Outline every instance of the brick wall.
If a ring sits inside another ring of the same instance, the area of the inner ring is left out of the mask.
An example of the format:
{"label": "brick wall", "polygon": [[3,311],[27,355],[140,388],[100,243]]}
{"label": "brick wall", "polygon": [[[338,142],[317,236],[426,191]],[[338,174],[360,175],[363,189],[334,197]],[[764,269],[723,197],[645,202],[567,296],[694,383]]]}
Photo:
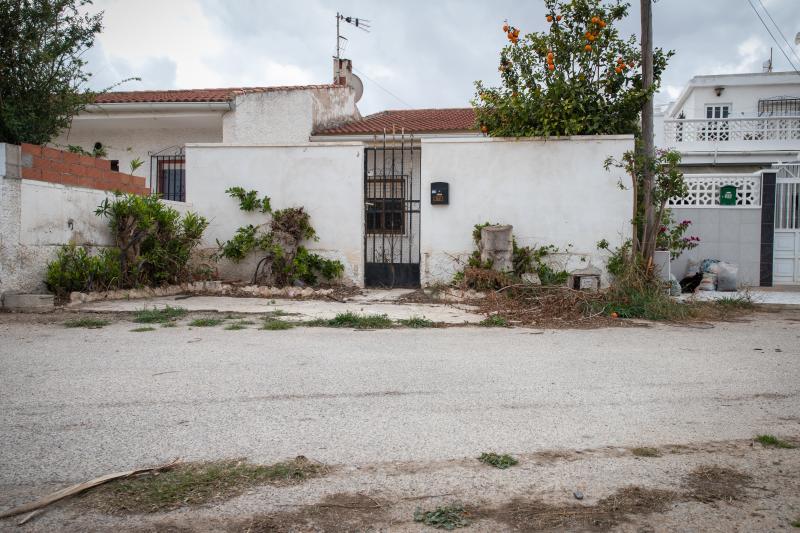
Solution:
{"label": "brick wall", "polygon": [[22,178],[61,184],[63,185],[146,195],[151,193],[145,185],[145,178],[111,170],[109,160],[73,153],[52,148],[28,144],[21,144],[22,166],[21,170]]}

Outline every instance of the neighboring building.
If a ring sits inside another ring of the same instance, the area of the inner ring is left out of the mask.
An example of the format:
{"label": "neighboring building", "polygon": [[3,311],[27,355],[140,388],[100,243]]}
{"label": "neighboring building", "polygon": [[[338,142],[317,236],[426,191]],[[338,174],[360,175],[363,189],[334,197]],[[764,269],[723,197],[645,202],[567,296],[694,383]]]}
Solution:
{"label": "neighboring building", "polygon": [[670,201],[675,220],[692,220],[691,234],[701,237],[701,245],[674,262],[672,271],[679,278],[685,274],[687,261],[709,258],[722,260],[739,266],[739,280],[742,285],[800,285],[800,143],[800,74],[793,72],[766,72],[747,74],[695,76],[676,100],[665,110],[656,111],[656,145],[661,148],[674,148],[682,154],[682,167],[689,190],[687,197]]}
{"label": "neighboring building", "polygon": [[187,143],[205,143],[286,144],[307,142],[313,131],[337,126],[361,118],[356,104],[361,95],[362,88],[359,80],[352,73],[350,60],[334,60],[334,83],[325,85],[113,92],[102,94],[83,112],[74,118],[70,127],[50,144],[57,147],[79,146],[88,153],[101,148],[115,168],[128,173],[132,159],[145,163],[132,174],[147,178],[149,186],[169,200],[184,201],[186,195],[184,147]]}
{"label": "neighboring building", "polygon": [[696,172],[750,172],[768,167],[773,163],[795,161],[800,153],[800,74],[793,72],[766,72],[762,73],[697,76],[691,79],[676,101],[670,105],[663,118],[663,139],[661,147],[678,149],[681,153],[684,167]]}

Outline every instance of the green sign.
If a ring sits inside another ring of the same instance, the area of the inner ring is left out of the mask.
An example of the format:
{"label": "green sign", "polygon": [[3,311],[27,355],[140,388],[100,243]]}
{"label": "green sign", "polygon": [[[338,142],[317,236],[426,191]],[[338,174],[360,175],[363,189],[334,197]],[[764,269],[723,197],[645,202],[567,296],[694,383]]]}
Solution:
{"label": "green sign", "polygon": [[733,185],[728,185],[720,187],[720,205],[736,205],[737,201],[737,187]]}

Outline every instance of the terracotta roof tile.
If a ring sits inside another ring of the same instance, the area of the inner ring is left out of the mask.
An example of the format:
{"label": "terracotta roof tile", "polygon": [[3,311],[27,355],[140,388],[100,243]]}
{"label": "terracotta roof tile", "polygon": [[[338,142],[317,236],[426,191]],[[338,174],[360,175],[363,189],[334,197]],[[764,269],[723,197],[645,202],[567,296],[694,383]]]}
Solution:
{"label": "terracotta roof tile", "polygon": [[452,108],[445,109],[389,110],[369,115],[360,120],[347,123],[337,127],[315,132],[316,135],[377,134],[394,131],[398,133],[403,130],[407,133],[427,133],[465,131],[475,131],[475,116],[472,108]]}
{"label": "terracotta roof tile", "polygon": [[225,102],[230,100],[235,96],[239,94],[262,92],[272,92],[297,90],[333,88],[338,86],[331,84],[325,85],[285,86],[262,87],[219,88],[180,90],[127,91],[117,91],[100,94],[93,103],[100,104],[131,103],[198,102]]}

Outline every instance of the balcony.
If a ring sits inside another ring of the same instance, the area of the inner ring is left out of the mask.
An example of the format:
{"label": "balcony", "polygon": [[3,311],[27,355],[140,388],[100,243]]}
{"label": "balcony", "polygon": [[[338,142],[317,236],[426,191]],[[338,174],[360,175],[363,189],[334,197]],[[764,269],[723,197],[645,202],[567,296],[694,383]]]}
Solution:
{"label": "balcony", "polygon": [[710,119],[670,119],[664,121],[665,143],[667,147],[675,148],[682,152],[759,152],[800,151],[800,116],[782,116],[778,117]]}

